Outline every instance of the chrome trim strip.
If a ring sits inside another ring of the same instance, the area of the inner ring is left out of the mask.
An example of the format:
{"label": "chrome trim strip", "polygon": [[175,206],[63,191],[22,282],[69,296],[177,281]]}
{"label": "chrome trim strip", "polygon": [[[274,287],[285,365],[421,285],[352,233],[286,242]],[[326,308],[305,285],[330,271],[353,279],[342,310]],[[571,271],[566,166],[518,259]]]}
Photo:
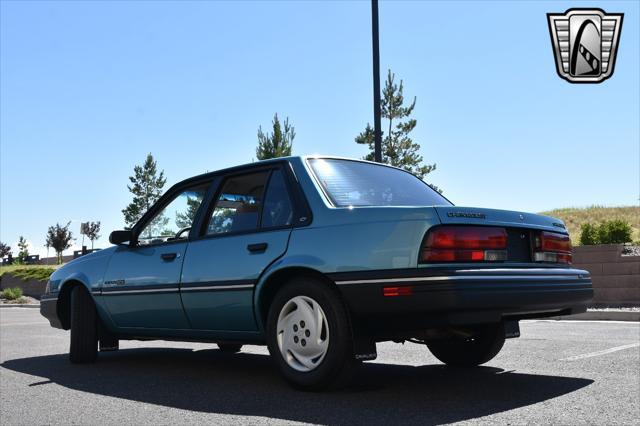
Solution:
{"label": "chrome trim strip", "polygon": [[219,286],[212,285],[208,286],[188,287],[181,287],[181,291],[207,290],[221,290],[236,289],[253,288],[255,284],[243,284],[241,285],[217,285]]}
{"label": "chrome trim strip", "polygon": [[488,268],[486,269],[479,268],[475,269],[461,269],[456,272],[510,272],[521,274],[531,272],[548,272],[554,275],[560,274],[573,275],[580,275],[587,271],[584,271],[579,269],[563,268]]}
{"label": "chrome trim strip", "polygon": [[46,297],[41,297],[40,301],[42,302],[43,301],[51,301],[56,300],[58,299],[57,295],[56,297],[50,297],[44,298]]}
{"label": "chrome trim strip", "polygon": [[127,294],[148,293],[159,293],[176,292],[180,289],[176,288],[156,289],[134,289],[130,290],[112,291],[104,291],[100,294],[104,296],[113,295]]}
{"label": "chrome trim strip", "polygon": [[180,290],[185,291],[210,290],[232,290],[253,288],[255,284],[243,284],[241,285],[228,285],[188,287],[180,288],[175,287],[175,288],[147,289],[136,289],[112,291],[103,291],[100,295],[108,296],[109,295],[134,294],[151,293],[159,293],[176,292]]}
{"label": "chrome trim strip", "polygon": [[433,281],[437,282],[470,280],[479,281],[498,281],[521,280],[559,280],[576,279],[574,280],[584,279],[578,274],[571,274],[569,275],[499,275],[493,276],[485,275],[469,276],[471,275],[457,276],[444,276],[400,278],[378,279],[336,281],[337,285],[365,284],[384,283],[417,282],[426,282]]}

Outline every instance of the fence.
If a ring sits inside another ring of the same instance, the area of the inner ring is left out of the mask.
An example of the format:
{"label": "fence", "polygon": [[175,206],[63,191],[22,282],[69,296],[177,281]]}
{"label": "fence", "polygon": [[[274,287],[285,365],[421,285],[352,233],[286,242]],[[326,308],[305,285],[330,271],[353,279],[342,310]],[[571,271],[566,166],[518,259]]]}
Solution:
{"label": "fence", "polygon": [[640,306],[640,256],[622,256],[623,244],[612,244],[610,245],[578,246],[574,248],[573,266],[591,272],[594,291],[593,307],[621,307]]}

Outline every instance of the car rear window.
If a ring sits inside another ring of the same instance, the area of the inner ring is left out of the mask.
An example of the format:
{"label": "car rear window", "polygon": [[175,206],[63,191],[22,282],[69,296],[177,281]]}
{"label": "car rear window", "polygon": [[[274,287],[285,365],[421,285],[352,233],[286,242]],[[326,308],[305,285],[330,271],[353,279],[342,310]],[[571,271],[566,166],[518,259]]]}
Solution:
{"label": "car rear window", "polygon": [[331,159],[310,159],[309,163],[320,185],[331,201],[336,207],[363,206],[413,206],[452,205],[449,201],[417,177],[407,172],[386,166],[349,160]]}

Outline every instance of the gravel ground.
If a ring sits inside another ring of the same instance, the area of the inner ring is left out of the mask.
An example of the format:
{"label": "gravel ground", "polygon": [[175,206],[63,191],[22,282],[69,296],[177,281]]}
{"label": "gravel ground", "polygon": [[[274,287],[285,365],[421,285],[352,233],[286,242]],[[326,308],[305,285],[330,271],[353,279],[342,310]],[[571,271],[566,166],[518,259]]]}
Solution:
{"label": "gravel ground", "polygon": [[302,423],[325,424],[439,424],[456,422],[478,424],[638,424],[640,414],[640,324],[631,322],[557,321],[529,321],[521,323],[522,338],[509,340],[500,354],[485,366],[470,370],[446,368],[430,355],[425,347],[412,344],[378,344],[378,360],[364,364],[350,388],[337,392],[309,393],[293,390],[280,379],[262,347],[246,347],[238,355],[224,355],[214,345],[172,342],[122,342],[120,351],[100,354],[98,363],[90,365],[70,365],[67,358],[68,332],[52,329],[35,309],[3,308],[0,312],[0,424],[283,424]]}

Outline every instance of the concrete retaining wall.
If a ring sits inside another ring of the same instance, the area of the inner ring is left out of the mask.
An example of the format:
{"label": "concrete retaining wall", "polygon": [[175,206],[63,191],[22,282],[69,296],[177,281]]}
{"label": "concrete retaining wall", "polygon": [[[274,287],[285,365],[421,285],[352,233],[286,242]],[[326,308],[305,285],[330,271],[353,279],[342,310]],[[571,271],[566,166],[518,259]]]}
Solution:
{"label": "concrete retaining wall", "polygon": [[17,287],[22,289],[24,295],[39,299],[44,292],[46,286],[46,282],[34,280],[23,280],[20,278],[15,277],[8,273],[6,273],[1,276],[0,285],[0,290]]}
{"label": "concrete retaining wall", "polygon": [[594,295],[593,306],[598,307],[640,306],[640,256],[621,256],[623,245],[618,244],[610,245],[580,246],[574,248],[573,261],[573,267],[587,270],[591,273],[594,289]]}

